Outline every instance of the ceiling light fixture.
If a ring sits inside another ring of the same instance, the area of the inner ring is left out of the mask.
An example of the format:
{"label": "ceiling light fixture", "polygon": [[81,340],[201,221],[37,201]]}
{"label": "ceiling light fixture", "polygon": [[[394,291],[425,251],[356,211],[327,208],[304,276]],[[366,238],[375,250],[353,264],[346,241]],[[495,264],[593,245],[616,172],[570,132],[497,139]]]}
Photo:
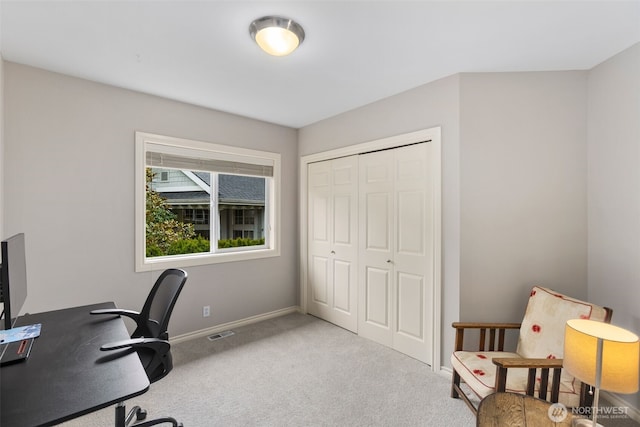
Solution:
{"label": "ceiling light fixture", "polygon": [[284,56],[291,53],[303,42],[305,35],[303,28],[297,23],[291,19],[278,16],[267,16],[255,20],[250,25],[249,30],[251,36],[262,49],[270,55],[279,56]]}

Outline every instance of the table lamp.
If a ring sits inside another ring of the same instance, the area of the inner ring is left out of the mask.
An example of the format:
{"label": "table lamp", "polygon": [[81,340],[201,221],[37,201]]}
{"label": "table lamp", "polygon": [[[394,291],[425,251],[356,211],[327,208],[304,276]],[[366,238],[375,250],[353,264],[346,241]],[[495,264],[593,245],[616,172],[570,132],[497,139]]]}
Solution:
{"label": "table lamp", "polygon": [[563,367],[567,372],[583,382],[595,387],[592,421],[594,427],[597,423],[599,389],[618,393],[629,394],[637,392],[639,387],[640,343],[637,335],[622,328],[607,323],[583,319],[573,319],[566,322],[563,362]]}

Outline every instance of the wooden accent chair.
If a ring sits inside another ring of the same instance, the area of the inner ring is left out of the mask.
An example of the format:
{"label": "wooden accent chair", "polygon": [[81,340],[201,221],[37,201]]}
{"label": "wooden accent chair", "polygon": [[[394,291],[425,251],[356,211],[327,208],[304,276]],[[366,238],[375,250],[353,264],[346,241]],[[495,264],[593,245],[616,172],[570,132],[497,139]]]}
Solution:
{"label": "wooden accent chair", "polygon": [[[480,400],[495,392],[508,392],[521,393],[533,396],[536,391],[539,398],[555,403],[560,402],[568,407],[591,406],[589,387],[562,370],[562,360],[564,347],[564,328],[567,320],[581,318],[610,322],[613,310],[575,299],[543,287],[534,286],[530,293],[528,303],[522,323],[487,323],[455,322],[451,325],[456,329],[455,350],[451,357],[453,372],[451,395],[454,398],[462,398],[477,416],[477,409],[461,387],[463,381]],[[468,329],[479,330],[479,343],[476,351],[464,351],[464,332]],[[505,337],[506,330],[520,330],[516,351],[511,352],[504,351]],[[552,381],[548,380],[552,369]]]}

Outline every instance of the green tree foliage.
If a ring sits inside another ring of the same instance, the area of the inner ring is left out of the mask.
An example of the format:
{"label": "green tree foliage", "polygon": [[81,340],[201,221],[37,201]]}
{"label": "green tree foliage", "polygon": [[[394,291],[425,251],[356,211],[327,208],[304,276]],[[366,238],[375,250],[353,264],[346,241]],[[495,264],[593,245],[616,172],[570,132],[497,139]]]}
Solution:
{"label": "green tree foliage", "polygon": [[205,252],[209,252],[210,248],[210,242],[206,239],[199,235],[194,238],[179,240],[172,243],[169,247],[168,251],[168,255],[188,254]]}
{"label": "green tree foliage", "polygon": [[202,252],[209,251],[209,244],[208,240],[196,236],[193,225],[178,221],[176,215],[167,207],[166,200],[156,192],[152,190],[150,184],[153,178],[153,173],[150,167],[146,171],[146,257]]}

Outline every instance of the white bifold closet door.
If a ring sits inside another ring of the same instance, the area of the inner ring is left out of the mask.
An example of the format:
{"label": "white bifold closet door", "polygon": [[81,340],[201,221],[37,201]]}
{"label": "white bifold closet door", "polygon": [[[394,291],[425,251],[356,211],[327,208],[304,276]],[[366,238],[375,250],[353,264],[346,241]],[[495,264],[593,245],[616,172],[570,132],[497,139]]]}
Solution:
{"label": "white bifold closet door", "polygon": [[358,311],[358,334],[393,348],[428,364],[432,362],[434,259],[433,177],[429,170],[431,151],[428,142],[361,155],[359,155],[359,207],[358,222],[359,226]]}
{"label": "white bifold closet door", "polygon": [[308,294],[307,306],[308,312],[353,332],[357,332],[357,288],[358,230],[357,226],[358,188],[358,155],[343,158],[308,164]]}

